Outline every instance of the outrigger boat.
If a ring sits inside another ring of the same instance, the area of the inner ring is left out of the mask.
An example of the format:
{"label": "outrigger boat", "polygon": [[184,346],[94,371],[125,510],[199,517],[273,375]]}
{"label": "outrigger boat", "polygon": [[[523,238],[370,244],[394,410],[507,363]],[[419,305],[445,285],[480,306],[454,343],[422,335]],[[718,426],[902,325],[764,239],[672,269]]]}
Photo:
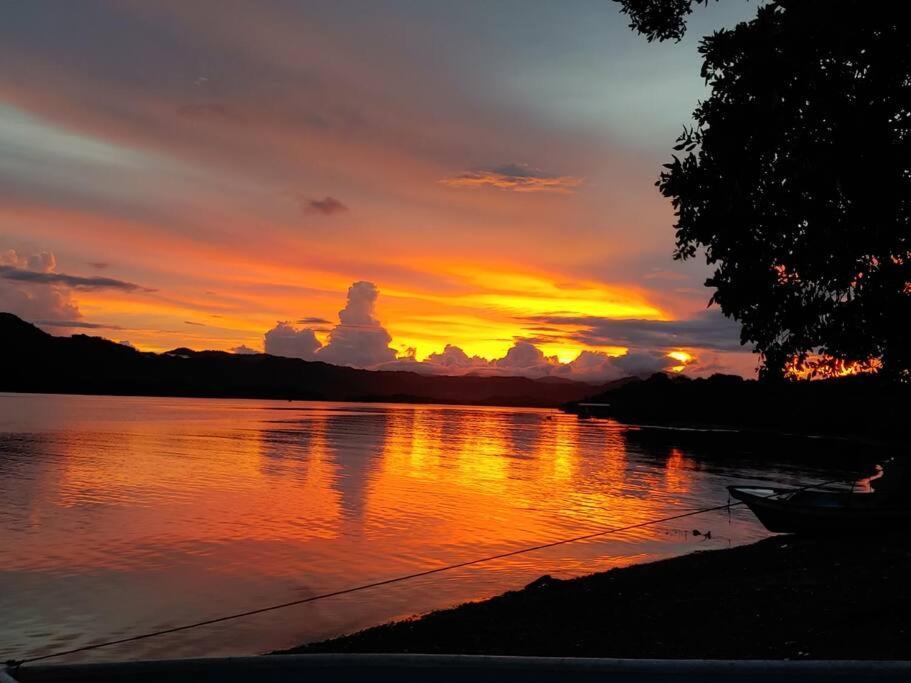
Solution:
{"label": "outrigger boat", "polygon": [[902,500],[903,496],[897,496],[876,492],[860,492],[823,490],[729,486],[728,489],[732,497],[746,504],[764,526],[770,531],[778,533],[822,534],[831,533],[881,533],[899,529],[907,530],[911,522],[911,494],[908,500]]}

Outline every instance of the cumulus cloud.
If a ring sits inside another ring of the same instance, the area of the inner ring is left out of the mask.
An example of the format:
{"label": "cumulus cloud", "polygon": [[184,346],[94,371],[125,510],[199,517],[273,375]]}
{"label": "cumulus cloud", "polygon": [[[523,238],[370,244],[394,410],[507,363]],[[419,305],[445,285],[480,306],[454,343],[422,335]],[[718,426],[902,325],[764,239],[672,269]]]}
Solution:
{"label": "cumulus cloud", "polygon": [[383,370],[405,370],[424,374],[443,375],[518,376],[535,379],[556,378],[596,384],[632,376],[647,377],[657,372],[668,372],[694,361],[685,362],[669,357],[664,350],[631,351],[621,356],[612,356],[600,351],[583,350],[572,362],[562,363],[555,357],[547,356],[530,341],[519,339],[510,347],[502,358],[489,360],[476,356],[469,357],[461,348],[448,344],[443,352],[430,354],[425,360],[419,361],[412,356],[401,357],[374,367]]}
{"label": "cumulus cloud", "polygon": [[662,351],[639,351],[633,350],[621,356],[613,356],[597,351],[584,350],[571,362],[561,367],[556,374],[571,379],[590,382],[603,382],[632,376],[647,377],[657,372],[667,372],[686,363],[672,358]]}
{"label": "cumulus cloud", "polygon": [[278,322],[276,326],[264,334],[264,347],[267,354],[310,360],[314,360],[316,351],[322,346],[321,342],[317,339],[312,329],[297,329],[288,322]]}
{"label": "cumulus cloud", "polygon": [[[326,344],[322,345],[317,338],[313,328],[297,328],[288,322],[280,322],[265,334],[265,349],[268,354],[300,358],[307,360],[320,360],[331,364],[362,368],[375,367],[395,360],[397,354],[389,345],[392,340],[390,335],[375,316],[375,309],[379,291],[373,283],[359,280],[348,289],[346,306],[339,312],[339,323],[330,330]],[[303,318],[302,320],[323,323],[328,322],[318,318]]]}
{"label": "cumulus cloud", "polygon": [[[339,323],[330,331],[325,345],[321,344],[313,328],[298,328],[287,322],[280,322],[264,336],[266,353],[367,369],[408,371],[436,375],[520,376],[537,379],[550,377],[593,383],[598,383],[631,376],[645,377],[660,371],[670,371],[693,361],[670,358],[667,349],[653,347],[633,349],[623,356],[613,356],[598,351],[584,350],[571,362],[562,364],[556,356],[548,356],[530,339],[517,339],[501,358],[489,359],[469,355],[457,345],[447,344],[442,351],[433,353],[419,361],[413,348],[399,356],[390,346],[392,338],[377,318],[375,312],[379,291],[373,283],[363,281],[352,284],[348,291],[346,306],[339,313]],[[321,318],[300,318],[300,321],[324,323]]]}
{"label": "cumulus cloud", "polygon": [[459,347],[448,343],[441,352],[434,352],[422,361],[417,360],[414,348],[409,350],[404,354],[393,360],[382,363],[372,368],[379,370],[387,370],[410,371],[423,374],[442,375],[487,374],[509,374],[497,370],[490,361],[479,356],[469,356]]}
{"label": "cumulus cloud", "polygon": [[569,193],[582,184],[582,179],[570,176],[561,176],[547,173],[524,164],[512,163],[496,167],[467,171],[440,181],[444,185],[456,188],[474,188],[485,187],[518,192],[536,192]]}
{"label": "cumulus cloud", "polygon": [[631,376],[646,377],[658,372],[665,372],[681,365],[681,362],[668,356],[666,352],[653,350],[645,351],[632,350],[623,355],[613,356],[600,351],[584,350],[573,360],[567,363],[561,363],[557,357],[547,356],[529,340],[517,340],[501,359],[495,359],[489,362],[489,368],[498,371],[496,374],[516,375],[538,379],[546,377],[554,377],[592,383],[604,382]]}
{"label": "cumulus cloud", "polygon": [[319,359],[330,363],[355,367],[369,367],[396,359],[397,354],[389,345],[392,340],[390,335],[375,316],[375,307],[379,292],[373,282],[359,281],[350,286],[347,296],[347,304],[339,313],[339,324],[335,326],[329,334],[327,344],[317,352]]}
{"label": "cumulus cloud", "polygon": [[548,357],[530,341],[524,340],[517,340],[513,346],[508,350],[503,358],[494,360],[490,364],[494,367],[503,369],[513,374],[529,377],[542,377],[553,373],[553,368],[560,366],[559,361],[556,357]]}
{"label": "cumulus cloud", "polygon": [[443,370],[451,371],[454,374],[458,372],[469,372],[474,369],[482,368],[488,365],[488,361],[482,357],[476,356],[469,357],[462,349],[457,346],[448,343],[444,348],[442,352],[437,352],[430,354],[424,363],[436,366]]}
{"label": "cumulus cloud", "polygon": [[301,206],[305,211],[313,213],[313,212],[328,216],[347,211],[348,207],[336,198],[329,196],[319,199],[301,199]]}
{"label": "cumulus cloud", "polygon": [[237,355],[252,355],[259,354],[260,351],[242,344],[242,345],[229,349],[230,352]]}

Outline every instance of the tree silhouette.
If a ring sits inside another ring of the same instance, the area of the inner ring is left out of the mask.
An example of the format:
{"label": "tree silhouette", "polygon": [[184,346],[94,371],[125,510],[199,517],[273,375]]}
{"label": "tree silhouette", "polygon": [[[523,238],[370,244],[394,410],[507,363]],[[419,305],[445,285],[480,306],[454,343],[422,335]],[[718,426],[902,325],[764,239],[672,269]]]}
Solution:
{"label": "tree silhouette", "polygon": [[621,11],[631,17],[631,28],[646,36],[649,41],[673,39],[679,41],[685,33],[686,27],[686,19],[693,9],[693,5],[701,4],[707,5],[709,0],[614,0],[621,4]]}
{"label": "tree silhouette", "polygon": [[[693,128],[685,128],[656,185],[672,201],[676,219],[676,259],[689,259],[702,250],[714,271],[705,284],[716,289],[710,300],[742,324],[742,340],[761,354],[761,377],[781,376],[787,368],[837,371],[853,363],[868,364],[889,378],[911,378],[911,6],[905,2],[868,3],[855,0],[774,0],[758,8],[755,19],[702,38],[699,49],[703,59],[702,73],[712,93],[697,105]],[[707,4],[705,0],[618,0],[636,28],[651,40],[680,39],[693,4]]]}

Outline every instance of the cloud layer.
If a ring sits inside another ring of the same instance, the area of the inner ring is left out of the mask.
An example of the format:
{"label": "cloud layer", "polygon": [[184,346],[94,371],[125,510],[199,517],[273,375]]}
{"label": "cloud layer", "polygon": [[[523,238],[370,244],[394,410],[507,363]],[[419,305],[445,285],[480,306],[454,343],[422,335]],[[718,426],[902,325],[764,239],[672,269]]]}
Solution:
{"label": "cloud layer", "polygon": [[610,345],[664,349],[674,349],[691,347],[706,348],[721,351],[742,351],[739,341],[740,324],[723,316],[718,308],[712,308],[690,319],[682,320],[669,320],[615,319],[593,316],[542,315],[526,318],[536,323],[553,326],[558,330],[565,326],[573,330],[566,333],[568,337],[582,344],[597,346]]}

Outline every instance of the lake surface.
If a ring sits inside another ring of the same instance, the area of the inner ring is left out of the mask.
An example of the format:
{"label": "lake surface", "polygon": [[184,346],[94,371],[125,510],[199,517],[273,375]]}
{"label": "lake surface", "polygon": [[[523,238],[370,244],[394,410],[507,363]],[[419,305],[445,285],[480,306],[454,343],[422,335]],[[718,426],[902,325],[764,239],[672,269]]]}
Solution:
{"label": "lake surface", "polygon": [[[806,483],[830,478],[820,466],[787,464],[787,448],[743,456],[712,447],[710,434],[703,445],[675,445],[677,437],[547,410],[448,406],[0,394],[0,658],[27,657],[286,601],[612,527],[623,526],[727,501],[726,484],[756,482]],[[101,650],[71,659],[123,659],[251,654],[286,647],[521,587],[543,574],[568,577],[687,552],[753,541],[766,535],[745,509],[737,508],[550,549],[200,629]],[[711,531],[711,539],[693,535],[692,530]]]}

